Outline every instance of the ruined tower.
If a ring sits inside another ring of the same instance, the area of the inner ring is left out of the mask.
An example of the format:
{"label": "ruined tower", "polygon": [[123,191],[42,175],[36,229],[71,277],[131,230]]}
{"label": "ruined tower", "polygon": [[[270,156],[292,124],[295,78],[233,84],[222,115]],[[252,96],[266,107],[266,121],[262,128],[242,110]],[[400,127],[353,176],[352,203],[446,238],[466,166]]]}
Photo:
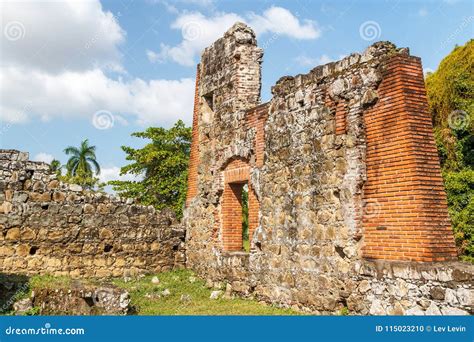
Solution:
{"label": "ruined tower", "polygon": [[[260,68],[263,52],[257,46],[254,32],[244,24],[235,24],[224,36],[204,50],[197,72],[192,145],[187,204],[184,221],[187,231],[187,265],[212,281],[228,281],[236,292],[247,294],[252,292],[273,302],[302,304],[327,313],[349,303],[360,312],[369,311],[363,294],[351,294],[368,272],[373,276],[373,260],[386,260],[388,267],[397,261],[409,262],[403,267],[410,267],[419,261],[456,261],[456,253],[426,99],[420,59],[388,42],[375,43],[362,54],[352,54],[339,61],[316,67],[307,74],[282,77],[272,89],[272,100],[260,105]],[[248,187],[248,212],[250,251],[245,251],[242,235],[242,190]]]}

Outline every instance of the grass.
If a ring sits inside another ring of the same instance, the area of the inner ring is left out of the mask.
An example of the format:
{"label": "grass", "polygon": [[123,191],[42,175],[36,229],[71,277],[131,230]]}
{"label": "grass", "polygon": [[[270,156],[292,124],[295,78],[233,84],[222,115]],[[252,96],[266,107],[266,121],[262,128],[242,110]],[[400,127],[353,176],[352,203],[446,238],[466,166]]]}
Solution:
{"label": "grass", "polygon": [[[118,287],[128,291],[131,297],[131,303],[138,315],[297,315],[302,314],[291,309],[277,307],[259,302],[253,299],[231,298],[210,299],[211,292],[215,290],[206,288],[204,280],[199,279],[191,270],[176,270],[155,274],[159,279],[159,284],[152,284],[153,275],[126,281],[121,278],[114,278],[109,281]],[[46,276],[33,276],[29,281],[29,294],[32,289],[49,288],[67,288],[72,286],[75,280],[67,277]],[[96,279],[81,279],[80,282],[84,284],[99,284],[103,282]],[[163,295],[163,291],[167,289],[171,292],[168,296]],[[187,300],[182,300],[182,296],[187,297]],[[222,289],[222,294],[226,291]]]}
{"label": "grass", "polygon": [[249,252],[250,250],[250,241],[248,239],[247,237],[247,239],[243,239],[243,249],[245,252]]}
{"label": "grass", "polygon": [[[300,313],[290,309],[280,308],[263,304],[251,299],[233,298],[228,298],[210,299],[210,295],[213,290],[206,287],[204,281],[198,278],[189,270],[175,270],[177,271],[165,272],[157,275],[161,283],[154,285],[151,280],[153,276],[147,276],[137,280],[126,282],[121,279],[114,280],[114,284],[128,291],[131,296],[132,304],[136,306],[139,315],[296,315]],[[189,295],[190,301],[184,301],[181,300],[181,295]],[[162,293],[167,288],[170,292],[170,296],[163,296]]]}

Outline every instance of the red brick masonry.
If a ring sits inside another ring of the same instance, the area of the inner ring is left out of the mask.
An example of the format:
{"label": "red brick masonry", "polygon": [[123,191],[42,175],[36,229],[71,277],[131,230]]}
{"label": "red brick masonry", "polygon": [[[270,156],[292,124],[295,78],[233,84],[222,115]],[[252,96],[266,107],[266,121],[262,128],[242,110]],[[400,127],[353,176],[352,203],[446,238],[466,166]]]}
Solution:
{"label": "red brick masonry", "polygon": [[366,164],[367,168],[367,181],[364,187],[364,197],[366,205],[363,221],[365,243],[362,254],[368,258],[398,260],[425,261],[440,261],[456,259],[456,252],[453,235],[448,214],[446,196],[441,176],[439,160],[433,135],[433,129],[428,107],[420,58],[406,55],[396,55],[389,60],[384,71],[383,79],[378,89],[379,101],[365,113],[364,119],[366,128],[367,142]]}
{"label": "red brick masonry", "polygon": [[[421,61],[418,57],[400,54],[392,57],[386,62],[382,81],[378,88],[378,102],[364,113],[367,142],[366,162],[367,170],[367,181],[363,188],[365,208],[362,218],[364,244],[362,256],[373,259],[424,261],[441,261],[457,259],[456,250],[447,209],[447,204],[425,91]],[[243,183],[249,183],[250,163],[245,160],[233,160],[226,167],[224,173],[225,186],[220,217],[216,217],[217,224],[222,219],[222,242],[224,250],[242,250],[241,221],[241,191]],[[254,166],[261,168],[264,164],[264,129],[269,107],[267,102],[246,112],[246,127],[256,129]],[[197,171],[199,162],[198,91],[199,79],[196,79],[196,88],[187,203],[197,194]],[[250,238],[258,223],[259,202],[249,185],[249,214]],[[336,134],[346,134],[346,110],[342,102],[336,105]]]}

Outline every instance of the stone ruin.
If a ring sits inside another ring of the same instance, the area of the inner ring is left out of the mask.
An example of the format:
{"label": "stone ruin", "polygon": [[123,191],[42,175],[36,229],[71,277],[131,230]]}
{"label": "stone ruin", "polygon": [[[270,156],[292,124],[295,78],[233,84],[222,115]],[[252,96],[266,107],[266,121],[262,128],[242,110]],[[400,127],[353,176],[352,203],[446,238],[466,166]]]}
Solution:
{"label": "stone ruin", "polygon": [[[204,50],[197,72],[191,156],[185,217],[187,265],[211,282],[228,282],[234,291],[270,302],[326,314],[335,313],[345,307],[354,314],[466,314],[474,312],[474,266],[458,262],[426,97],[420,58],[411,56],[406,48],[401,49],[388,42],[377,42],[360,54],[352,54],[339,61],[316,67],[307,74],[281,78],[272,89],[272,100],[260,104],[262,50],[257,45],[254,32],[244,24],[237,23],[221,38]],[[242,228],[242,192],[248,186],[248,216],[250,252],[244,250]]]}
{"label": "stone ruin", "polygon": [[[388,42],[375,43],[362,54],[352,54],[339,61],[316,67],[307,74],[281,78],[272,89],[272,100],[260,104],[262,50],[257,45],[254,32],[244,24],[237,23],[220,39],[204,50],[197,72],[187,199],[183,222],[178,223],[170,211],[160,211],[109,195],[85,191],[77,185],[60,183],[47,164],[29,161],[27,154],[14,150],[0,150],[0,278],[38,274],[66,275],[74,278],[131,276],[185,266],[194,270],[212,285],[227,284],[227,290],[273,303],[315,313],[334,314],[346,307],[351,314],[474,314],[474,265],[458,262],[426,97],[420,59]],[[248,190],[249,251],[244,250],[242,227],[242,193]],[[72,302],[81,302],[84,313],[103,308],[86,305],[97,289],[79,288]],[[128,310],[122,303],[127,295],[120,293],[108,301],[113,310]],[[0,295],[14,289],[0,281]],[[52,300],[52,306],[44,308],[45,312],[56,312],[59,308]]]}
{"label": "stone ruin", "polygon": [[153,208],[134,204],[132,200],[123,199],[102,193],[86,191],[76,184],[68,184],[58,181],[56,174],[50,172],[48,164],[28,160],[28,153],[11,150],[0,150],[0,274],[21,274],[25,275],[46,274],[70,276],[74,278],[83,277],[108,277],[131,276],[152,272],[158,272],[184,266],[184,231],[170,210],[158,212]]}

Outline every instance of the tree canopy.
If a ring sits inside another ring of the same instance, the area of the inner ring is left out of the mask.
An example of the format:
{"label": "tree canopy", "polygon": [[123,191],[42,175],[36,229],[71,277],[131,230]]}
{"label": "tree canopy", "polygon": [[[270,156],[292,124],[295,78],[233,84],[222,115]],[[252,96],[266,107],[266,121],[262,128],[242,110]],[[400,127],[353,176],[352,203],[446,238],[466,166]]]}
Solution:
{"label": "tree canopy", "polygon": [[80,147],[69,146],[64,149],[65,154],[70,156],[66,164],[66,168],[67,172],[65,176],[61,176],[62,181],[79,184],[86,188],[91,189],[97,185],[99,181],[94,175],[100,175],[100,166],[97,160],[95,152],[97,147],[89,144],[87,138],[81,142]]}
{"label": "tree canopy", "polygon": [[426,77],[426,85],[428,100],[433,120],[435,137],[441,162],[443,177],[447,193],[449,210],[455,234],[456,242],[460,252],[464,254],[465,258],[474,261],[474,127],[474,40],[470,40],[463,46],[456,46],[452,52],[442,60],[437,70]]}
{"label": "tree canopy", "polygon": [[135,198],[141,203],[147,205],[152,205],[159,209],[166,207],[174,209],[178,216],[181,217],[186,195],[187,173],[191,142],[191,128],[185,126],[180,119],[172,128],[151,127],[142,132],[133,133],[132,136],[150,140],[143,148],[136,149],[122,145],[122,150],[127,154],[126,159],[132,162],[121,168],[121,175],[132,175],[139,179],[134,181],[114,181],[108,182],[120,196]]}

